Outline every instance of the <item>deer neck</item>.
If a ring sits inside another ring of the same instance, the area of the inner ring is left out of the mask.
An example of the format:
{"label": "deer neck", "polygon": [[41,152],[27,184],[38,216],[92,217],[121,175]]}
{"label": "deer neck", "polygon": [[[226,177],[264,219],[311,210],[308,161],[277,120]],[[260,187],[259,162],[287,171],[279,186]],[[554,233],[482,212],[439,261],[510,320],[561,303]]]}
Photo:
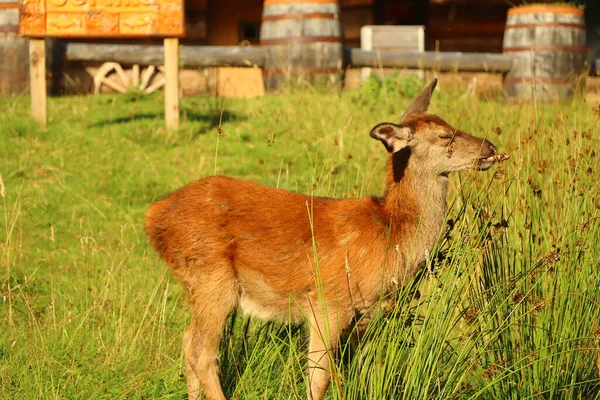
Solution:
{"label": "deer neck", "polygon": [[[422,169],[422,163],[411,159],[410,148],[392,154],[389,159],[387,167],[387,185],[385,199],[385,209],[391,223],[391,238],[397,246],[400,258],[397,263],[399,279],[404,275],[408,279],[412,278],[417,269],[421,268],[437,240],[447,212],[447,200],[448,178],[431,169]],[[419,164],[418,169],[415,164]]]}

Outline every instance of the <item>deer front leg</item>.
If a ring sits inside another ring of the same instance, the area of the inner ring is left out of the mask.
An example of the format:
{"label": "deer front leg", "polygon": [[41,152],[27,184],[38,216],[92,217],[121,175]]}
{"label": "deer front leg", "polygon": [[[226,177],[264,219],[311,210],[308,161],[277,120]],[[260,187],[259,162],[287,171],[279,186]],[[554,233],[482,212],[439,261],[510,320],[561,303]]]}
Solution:
{"label": "deer front leg", "polygon": [[308,400],[321,400],[325,393],[329,384],[331,376],[331,368],[338,342],[341,330],[336,322],[330,320],[327,324],[325,318],[314,318],[311,324],[308,355]]}

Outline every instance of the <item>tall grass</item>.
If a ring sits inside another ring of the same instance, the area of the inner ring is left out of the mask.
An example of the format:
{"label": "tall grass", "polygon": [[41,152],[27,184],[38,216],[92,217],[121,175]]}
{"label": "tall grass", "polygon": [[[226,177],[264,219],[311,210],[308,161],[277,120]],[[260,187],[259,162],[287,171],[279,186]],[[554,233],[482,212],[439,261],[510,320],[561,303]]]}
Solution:
{"label": "tall grass", "polygon": [[[0,398],[184,398],[186,390],[180,338],[189,320],[183,292],[146,243],[142,225],[144,210],[153,201],[188,182],[213,173],[231,175],[318,196],[353,197],[382,194],[385,150],[366,133],[376,122],[395,121],[422,84],[412,81],[371,81],[360,90],[339,94],[306,89],[249,100],[221,100],[204,97],[183,100],[183,126],[173,133],[163,129],[161,94],[143,98],[135,95],[50,98],[48,129],[39,128],[29,117],[27,99],[0,99],[1,226],[0,231]],[[448,222],[422,274],[409,286],[384,300],[357,348],[341,343],[328,398],[336,399],[588,399],[599,398],[600,290],[598,280],[600,260],[598,108],[579,100],[570,105],[508,105],[494,99],[477,98],[441,86],[434,96],[431,110],[463,130],[487,138],[512,157],[509,161],[484,173],[467,172],[452,178]],[[239,314],[230,319],[221,346],[220,368],[225,393],[233,398],[305,398],[306,327],[251,321]]]}

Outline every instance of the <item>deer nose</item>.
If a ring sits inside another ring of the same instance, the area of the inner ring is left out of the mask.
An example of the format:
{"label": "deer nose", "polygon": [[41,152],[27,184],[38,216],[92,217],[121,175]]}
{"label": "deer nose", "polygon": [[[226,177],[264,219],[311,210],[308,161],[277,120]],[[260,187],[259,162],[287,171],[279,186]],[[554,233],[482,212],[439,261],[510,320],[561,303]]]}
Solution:
{"label": "deer nose", "polygon": [[490,146],[489,146],[491,150],[493,153],[497,153],[497,147],[490,143]]}

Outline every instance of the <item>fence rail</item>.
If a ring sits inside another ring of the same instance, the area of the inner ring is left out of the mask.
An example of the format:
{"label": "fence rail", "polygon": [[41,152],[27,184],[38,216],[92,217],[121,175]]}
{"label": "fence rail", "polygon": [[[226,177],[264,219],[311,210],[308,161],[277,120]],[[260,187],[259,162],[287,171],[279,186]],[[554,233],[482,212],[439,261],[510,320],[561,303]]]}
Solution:
{"label": "fence rail", "polygon": [[[111,61],[123,64],[160,65],[164,62],[164,48],[160,45],[99,44],[82,43],[66,43],[64,51],[67,61],[88,62],[106,62]],[[247,67],[263,67],[265,60],[263,47],[237,46],[182,46],[180,50],[180,62],[185,67],[217,67],[224,66]]]}
{"label": "fence rail", "polygon": [[[438,71],[491,72],[507,72],[512,68],[513,60],[511,56],[503,54],[486,53],[430,52],[370,51],[346,48],[344,52],[344,66],[352,67],[426,69],[432,69]],[[81,43],[64,43],[64,53],[67,61],[88,62],[103,62],[112,61],[126,64],[159,65],[164,61],[164,46],[153,45],[103,44]],[[183,45],[180,52],[180,61],[183,67],[190,67],[194,68],[231,66],[236,67],[263,67],[265,63],[265,53],[263,48],[258,46],[205,46]],[[600,76],[600,58],[590,63],[590,76]]]}
{"label": "fence rail", "polygon": [[503,54],[481,53],[441,52],[421,52],[382,51],[382,52],[357,49],[345,49],[345,63],[353,67],[388,68],[429,69],[440,71],[497,72],[506,72],[510,70],[512,66],[512,58]]}

